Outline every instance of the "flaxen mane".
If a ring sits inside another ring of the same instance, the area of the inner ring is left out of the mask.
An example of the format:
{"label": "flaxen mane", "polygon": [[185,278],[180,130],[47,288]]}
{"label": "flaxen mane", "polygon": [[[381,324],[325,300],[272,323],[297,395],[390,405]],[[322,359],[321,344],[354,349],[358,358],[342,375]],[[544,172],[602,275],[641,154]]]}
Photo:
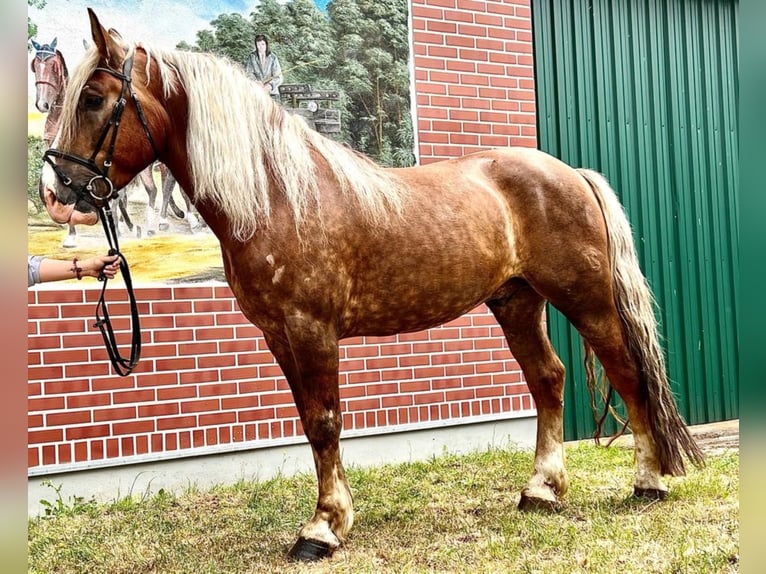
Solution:
{"label": "flaxen mane", "polygon": [[[315,158],[321,156],[347,196],[374,226],[385,222],[391,214],[401,212],[405,190],[397,177],[356,152],[311,130],[301,118],[289,114],[280,106],[274,103],[266,92],[257,88],[238,66],[223,58],[201,53],[155,50],[139,45],[159,66],[165,92],[169,93],[182,88],[187,95],[189,110],[187,145],[188,157],[195,185],[195,199],[214,201],[229,218],[235,238],[245,240],[252,236],[259,226],[268,224],[271,204],[269,178],[274,180],[291,207],[297,227],[311,213],[321,212],[320,192],[317,183]],[[76,132],[76,97],[97,65],[98,53],[92,49],[72,76],[62,120],[68,131],[61,135],[64,142]]]}

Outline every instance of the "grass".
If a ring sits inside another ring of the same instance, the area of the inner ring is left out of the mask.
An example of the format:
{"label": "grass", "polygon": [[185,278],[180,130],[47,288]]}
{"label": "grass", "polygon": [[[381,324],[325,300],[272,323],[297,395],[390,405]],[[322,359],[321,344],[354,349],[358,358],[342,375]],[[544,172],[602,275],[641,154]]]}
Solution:
{"label": "grass", "polygon": [[736,451],[711,456],[705,469],[691,469],[686,477],[670,479],[671,495],[663,502],[640,501],[631,496],[634,467],[632,451],[618,446],[607,449],[580,443],[567,449],[570,490],[559,513],[522,513],[516,510],[520,490],[531,472],[532,454],[523,450],[495,450],[463,456],[444,455],[425,462],[347,471],[355,501],[356,521],[347,544],[331,558],[318,564],[293,564],[285,558],[301,524],[314,510],[316,487],[314,474],[218,487],[205,491],[191,489],[177,496],[163,491],[143,498],[124,498],[105,505],[81,499],[49,502],[47,516],[29,520],[29,573],[186,573],[337,572],[348,573],[409,572],[510,572],[550,574],[587,572],[652,573],[721,573],[738,571],[739,535],[738,516],[739,456]]}

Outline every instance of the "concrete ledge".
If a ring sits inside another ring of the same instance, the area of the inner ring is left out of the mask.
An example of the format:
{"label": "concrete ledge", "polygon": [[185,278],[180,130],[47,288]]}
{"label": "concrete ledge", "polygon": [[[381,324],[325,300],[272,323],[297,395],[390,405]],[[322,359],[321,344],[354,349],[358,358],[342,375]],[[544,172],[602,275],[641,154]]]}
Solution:
{"label": "concrete ledge", "polygon": [[[29,477],[28,482],[28,515],[32,517],[45,513],[41,500],[55,501],[58,495],[51,487],[42,485],[43,481],[49,481],[58,488],[64,502],[68,503],[75,497],[102,502],[109,502],[131,495],[135,497],[154,494],[161,489],[169,492],[180,493],[192,486],[204,489],[220,484],[233,484],[240,480],[267,480],[277,475],[288,476],[304,472],[315,472],[310,447],[304,444],[265,448],[173,460]],[[526,417],[371,436],[343,438],[341,444],[343,464],[346,468],[375,466],[383,464],[422,461],[441,454],[462,454],[513,445],[523,449],[534,449],[537,417]]]}

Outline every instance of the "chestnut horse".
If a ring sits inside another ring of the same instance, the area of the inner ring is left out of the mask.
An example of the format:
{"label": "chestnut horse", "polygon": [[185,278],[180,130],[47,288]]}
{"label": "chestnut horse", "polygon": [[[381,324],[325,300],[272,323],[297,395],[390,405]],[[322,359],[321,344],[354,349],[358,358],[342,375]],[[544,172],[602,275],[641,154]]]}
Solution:
{"label": "chestnut horse", "polygon": [[52,219],[65,222],[75,212],[91,213],[105,195],[125,184],[156,157],[168,166],[220,242],[226,277],[245,316],[262,331],[289,384],[316,464],[318,498],[314,514],[302,527],[290,556],[309,560],[329,555],[345,541],[353,522],[352,498],[340,458],[339,339],[360,335],[381,336],[424,329],[449,321],[485,302],[497,319],[524,374],[538,411],[533,474],[521,492],[520,509],[554,507],[569,486],[564,460],[562,419],[564,368],[547,337],[543,319],[546,300],[560,310],[576,327],[626,405],[635,440],[635,495],[662,499],[668,491],[662,475],[683,475],[684,457],[703,465],[703,456],[678,412],[666,375],[650,290],[639,268],[628,219],[606,180],[593,171],[572,168],[539,150],[520,148],[496,149],[419,167],[389,170],[308,128],[301,118],[288,114],[232,64],[210,54],[152,49],[142,44],[125,44],[115,32],[103,28],[93,12],[89,11],[95,46],[75,72],[67,92],[55,150],[48,150],[40,190]]}

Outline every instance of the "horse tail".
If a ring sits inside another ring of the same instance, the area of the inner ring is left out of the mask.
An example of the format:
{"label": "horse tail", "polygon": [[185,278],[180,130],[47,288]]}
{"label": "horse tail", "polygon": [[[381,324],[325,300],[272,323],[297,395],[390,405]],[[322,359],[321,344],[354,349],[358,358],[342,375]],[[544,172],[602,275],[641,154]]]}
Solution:
{"label": "horse tail", "polygon": [[606,225],[615,302],[622,325],[627,345],[637,364],[640,378],[640,383],[647,402],[647,417],[657,450],[661,473],[678,476],[685,474],[682,452],[698,467],[704,466],[704,455],[692,437],[678,410],[667,376],[664,355],[660,342],[654,310],[655,302],[648,284],[640,269],[629,222],[621,204],[608,182],[601,174],[585,169],[578,169],[593,191],[601,207]]}

